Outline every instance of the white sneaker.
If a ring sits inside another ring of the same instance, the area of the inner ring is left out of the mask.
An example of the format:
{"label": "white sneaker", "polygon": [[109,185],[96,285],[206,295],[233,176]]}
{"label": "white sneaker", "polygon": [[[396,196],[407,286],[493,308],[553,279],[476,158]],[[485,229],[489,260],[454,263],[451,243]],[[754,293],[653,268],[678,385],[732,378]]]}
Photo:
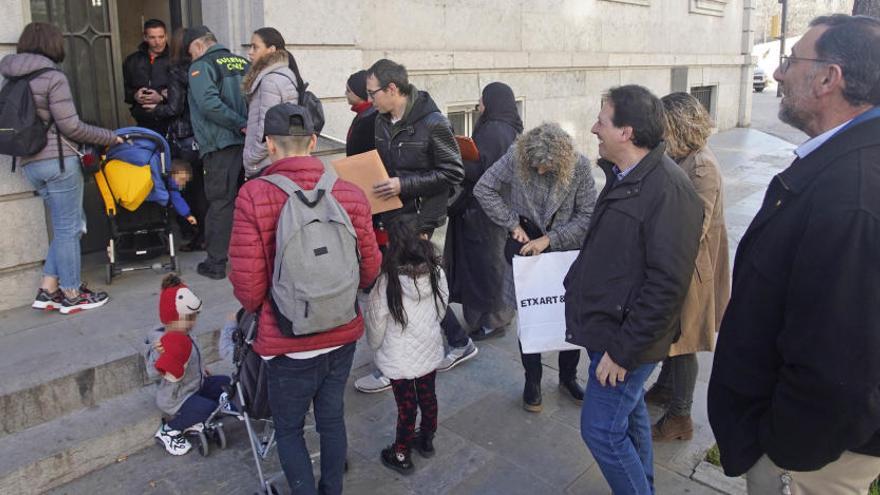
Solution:
{"label": "white sneaker", "polygon": [[221,410],[227,413],[231,414],[235,414],[235,409],[229,396],[226,392],[222,392],[220,396],[218,401],[221,405]]}
{"label": "white sneaker", "polygon": [[458,348],[451,348],[439,365],[437,369],[438,372],[445,372],[462,363],[474,357],[478,354],[478,349],[470,338],[466,346]]}
{"label": "white sneaker", "polygon": [[391,389],[391,384],[390,379],[384,376],[381,371],[376,370],[371,373],[355,381],[354,385],[357,390],[364,393],[376,393]]}
{"label": "white sneaker", "polygon": [[191,443],[178,431],[170,429],[167,425],[163,423],[154,435],[157,440],[163,445],[168,453],[172,455],[179,456],[183,455],[189,452],[192,447]]}

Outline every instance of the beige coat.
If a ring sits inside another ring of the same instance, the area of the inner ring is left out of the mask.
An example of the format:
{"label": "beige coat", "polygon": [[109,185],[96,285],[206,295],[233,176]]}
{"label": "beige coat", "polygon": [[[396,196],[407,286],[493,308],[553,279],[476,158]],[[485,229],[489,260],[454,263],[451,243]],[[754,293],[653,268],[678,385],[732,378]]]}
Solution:
{"label": "beige coat", "polygon": [[721,175],[715,155],[706,147],[686,158],[679,164],[691,180],[703,204],[704,214],[701,238],[696,265],[682,309],[681,322],[681,338],[671,346],[669,356],[714,350],[715,337],[730,296],[730,274],[727,232],[723,212],[723,189]]}

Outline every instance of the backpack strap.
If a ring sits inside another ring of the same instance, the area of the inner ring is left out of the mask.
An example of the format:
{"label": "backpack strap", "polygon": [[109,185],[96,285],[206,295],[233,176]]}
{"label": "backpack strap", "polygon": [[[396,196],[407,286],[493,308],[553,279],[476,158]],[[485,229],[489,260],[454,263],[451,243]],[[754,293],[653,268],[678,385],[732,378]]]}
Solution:
{"label": "backpack strap", "polygon": [[25,80],[29,82],[33,79],[47,72],[54,71],[60,71],[60,69],[53,67],[43,67],[45,68],[38,69],[30,73],[15,77],[9,77],[5,78],[9,81],[16,82],[21,80]]}
{"label": "backpack strap", "polygon": [[319,203],[327,193],[331,191],[337,179],[335,174],[327,170],[325,170],[315,187],[310,191],[305,191],[294,181],[280,174],[273,174],[259,177],[258,179],[268,181],[284,191],[290,197],[296,197],[309,208],[312,208]]}
{"label": "backpack strap", "polygon": [[[58,153],[60,170],[63,174],[65,172],[65,168],[62,143],[61,136],[61,132],[56,123],[55,123],[50,110],[49,115],[49,120],[46,125],[47,132],[53,125],[55,125],[56,135],[56,140],[58,149]],[[55,67],[46,67],[32,72],[23,77],[29,82],[40,75],[52,71],[57,71],[62,72],[61,70]]]}

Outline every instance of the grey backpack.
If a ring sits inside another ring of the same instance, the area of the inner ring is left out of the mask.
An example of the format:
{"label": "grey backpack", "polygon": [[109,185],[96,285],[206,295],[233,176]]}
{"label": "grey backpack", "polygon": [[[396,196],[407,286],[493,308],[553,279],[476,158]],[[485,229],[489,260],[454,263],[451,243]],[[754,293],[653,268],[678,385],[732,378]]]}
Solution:
{"label": "grey backpack", "polygon": [[282,334],[289,337],[308,335],[328,331],[350,322],[357,316],[356,299],[359,282],[359,257],[356,233],[347,212],[331,193],[337,178],[332,172],[326,170],[312,191],[305,191],[288,177],[275,174],[259,178],[280,187],[288,196],[277,223],[275,260],[272,278],[271,303]]}

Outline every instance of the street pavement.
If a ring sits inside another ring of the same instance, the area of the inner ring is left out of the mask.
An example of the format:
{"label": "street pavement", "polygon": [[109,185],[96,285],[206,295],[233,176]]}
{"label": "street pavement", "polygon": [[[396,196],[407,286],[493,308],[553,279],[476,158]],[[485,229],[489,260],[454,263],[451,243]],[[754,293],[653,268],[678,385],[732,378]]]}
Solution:
{"label": "street pavement", "polygon": [[799,144],[807,140],[808,136],[801,131],[790,126],[782,122],[778,119],[778,110],[781,99],[776,96],[776,84],[769,86],[761,93],[753,92],[753,100],[751,128],[759,130],[795,144]]}
{"label": "street pavement", "polygon": [[[348,387],[345,395],[350,467],[345,479],[346,494],[605,494],[611,492],[581,438],[579,430],[580,408],[557,390],[556,355],[544,356],[544,412],[535,415],[521,408],[523,372],[519,359],[515,330],[503,337],[479,344],[478,356],[437,378],[440,423],[435,443],[438,455],[428,460],[414,454],[415,473],[404,477],[380,465],[379,451],[393,439],[396,410],[391,392],[367,395]],[[228,448],[204,458],[194,451],[183,457],[168,456],[158,444],[50,492],[56,494],[130,493],[135,494],[244,494],[258,491],[256,472],[243,425],[227,420]],[[800,142],[801,138],[771,121],[779,102],[770,90],[755,95],[754,128],[734,129],[714,135],[710,143],[720,160],[725,183],[725,207],[732,252],[759,206],[769,180],[791,162],[793,145],[774,135]],[[698,494],[743,493],[742,479],[726,479],[718,469],[701,462],[705,452],[714,442],[706,415],[706,393],[712,355],[702,352],[694,406],[695,435],[693,441],[655,444],[656,493],[661,494]],[[371,370],[363,341],[350,382]],[[318,450],[317,436],[311,431],[306,437],[313,451]],[[579,366],[579,380],[585,383],[586,357]],[[274,455],[267,469],[279,470]],[[652,408],[652,418],[657,419],[662,411]]]}

